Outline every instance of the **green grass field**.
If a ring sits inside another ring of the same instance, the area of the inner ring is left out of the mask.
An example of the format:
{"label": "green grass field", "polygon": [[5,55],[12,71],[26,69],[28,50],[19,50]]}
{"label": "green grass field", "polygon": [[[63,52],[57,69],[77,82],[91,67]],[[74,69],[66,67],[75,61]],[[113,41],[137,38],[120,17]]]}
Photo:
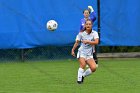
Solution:
{"label": "green grass field", "polygon": [[0,93],[140,93],[140,59],[100,59],[99,62],[99,67],[95,73],[90,76],[85,78],[85,80],[83,84],[79,85],[76,83],[77,78],[77,74],[78,64],[77,60],[66,60],[52,61],[32,62],[23,62],[25,63],[19,62],[8,62],[4,63],[4,62],[0,63]]}

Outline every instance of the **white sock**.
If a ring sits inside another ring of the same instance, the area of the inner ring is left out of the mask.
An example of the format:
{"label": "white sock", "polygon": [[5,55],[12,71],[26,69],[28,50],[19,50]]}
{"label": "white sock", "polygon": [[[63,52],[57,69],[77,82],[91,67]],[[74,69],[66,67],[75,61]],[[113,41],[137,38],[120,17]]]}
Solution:
{"label": "white sock", "polygon": [[84,71],[84,69],[80,68],[78,70],[78,74],[77,81],[81,81],[82,80],[82,76]]}
{"label": "white sock", "polygon": [[92,72],[90,68],[89,68],[83,73],[83,77],[85,77],[91,74]]}

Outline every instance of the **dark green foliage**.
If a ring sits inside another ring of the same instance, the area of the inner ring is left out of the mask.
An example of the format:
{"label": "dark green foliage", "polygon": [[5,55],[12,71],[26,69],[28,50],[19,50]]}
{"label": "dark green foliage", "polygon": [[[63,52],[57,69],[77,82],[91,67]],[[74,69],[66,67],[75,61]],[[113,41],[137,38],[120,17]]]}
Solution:
{"label": "dark green foliage", "polygon": [[[67,59],[74,58],[71,56],[71,52],[72,46],[62,46],[64,47],[56,46],[47,46],[45,47],[41,47],[26,49],[8,49],[2,50],[1,48],[0,53],[0,60],[3,61],[18,61],[35,60],[46,60],[63,59]],[[97,46],[97,52],[100,53],[108,53],[129,52],[140,52],[140,47],[136,46],[138,47],[122,46]]]}
{"label": "dark green foliage", "polygon": [[133,47],[135,46],[99,46],[98,49],[99,52],[102,53],[116,53],[121,52],[119,53],[124,52],[140,52],[140,47],[138,46]]}

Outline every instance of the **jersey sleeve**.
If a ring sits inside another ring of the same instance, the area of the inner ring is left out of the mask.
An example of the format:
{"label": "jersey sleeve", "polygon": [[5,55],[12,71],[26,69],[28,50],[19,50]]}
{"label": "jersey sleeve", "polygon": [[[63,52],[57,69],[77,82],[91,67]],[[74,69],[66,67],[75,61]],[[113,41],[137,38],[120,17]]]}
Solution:
{"label": "jersey sleeve", "polygon": [[94,39],[98,39],[99,37],[98,33],[95,31],[94,32]]}
{"label": "jersey sleeve", "polygon": [[90,14],[90,17],[93,23],[96,19],[96,14],[97,13],[93,12]]}
{"label": "jersey sleeve", "polygon": [[83,25],[81,23],[80,27],[80,31],[83,30]]}
{"label": "jersey sleeve", "polygon": [[82,32],[78,32],[80,33],[76,36],[76,41],[79,40],[77,41],[81,41],[82,34],[81,36]]}
{"label": "jersey sleeve", "polygon": [[85,30],[84,23],[85,25],[85,20],[83,19],[81,19],[80,30],[81,32],[81,30]]}

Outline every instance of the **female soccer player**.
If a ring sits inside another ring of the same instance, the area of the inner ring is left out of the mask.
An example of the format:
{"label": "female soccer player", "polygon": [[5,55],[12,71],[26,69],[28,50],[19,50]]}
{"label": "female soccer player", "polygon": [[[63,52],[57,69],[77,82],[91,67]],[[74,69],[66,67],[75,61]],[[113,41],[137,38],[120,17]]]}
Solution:
{"label": "female soccer player", "polygon": [[[77,57],[80,64],[78,71],[77,83],[80,84],[82,84],[84,79],[84,77],[88,76],[89,75],[93,72],[95,72],[96,68],[96,64],[93,58],[93,50],[94,50],[93,46],[98,44],[99,40],[99,37],[97,32],[93,30],[92,31],[92,27],[93,23],[92,20],[88,19],[85,23],[85,26],[86,30],[82,32],[79,33],[76,38],[76,41],[71,51],[71,55],[75,56],[75,52],[74,52],[75,50],[78,46],[81,41],[81,43],[80,48],[78,50]],[[87,70],[84,70],[87,63],[89,67]]]}
{"label": "female soccer player", "polygon": [[[88,6],[88,9],[85,9],[83,12],[84,17],[85,18],[81,19],[80,32],[83,32],[85,29],[85,21],[89,19],[92,20],[93,24],[96,19],[96,14],[93,8],[91,7],[93,6]],[[98,66],[98,60],[97,56],[95,52],[95,51],[94,49],[93,56],[93,57],[95,61],[97,68]]]}
{"label": "female soccer player", "polygon": [[95,13],[93,8],[91,7],[93,6],[88,6],[88,9],[85,9],[83,12],[84,18],[81,19],[80,32],[83,32],[85,29],[85,24],[86,20],[90,19],[90,21],[91,19],[93,23],[96,19],[96,13]]}

